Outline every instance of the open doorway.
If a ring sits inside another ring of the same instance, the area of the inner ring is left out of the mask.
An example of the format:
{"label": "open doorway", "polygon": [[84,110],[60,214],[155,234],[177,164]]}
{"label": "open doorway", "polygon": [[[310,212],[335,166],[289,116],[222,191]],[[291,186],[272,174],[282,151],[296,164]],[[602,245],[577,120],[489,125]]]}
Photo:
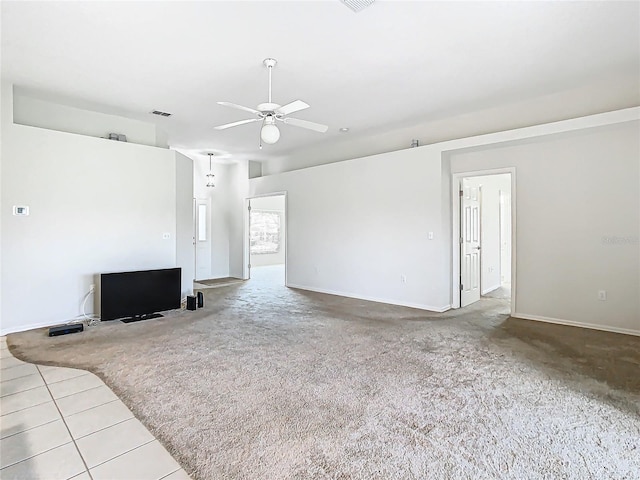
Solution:
{"label": "open doorway", "polygon": [[[513,312],[513,270],[516,264],[513,260],[514,240],[513,217],[514,213],[513,204],[514,199],[513,190],[515,186],[514,178],[515,172],[507,171],[501,172],[476,172],[454,175],[454,191],[459,191],[458,202],[454,202],[454,238],[458,241],[454,251],[454,266],[458,266],[458,276],[453,276],[460,282],[454,288],[453,307],[465,307],[478,301],[483,297],[497,298],[510,303],[510,308]],[[458,290],[459,298],[455,297]]]}
{"label": "open doorway", "polygon": [[248,277],[253,280],[257,280],[264,283],[286,285],[286,224],[287,220],[286,209],[286,194],[282,193],[252,198],[248,200],[249,221],[248,226]]}

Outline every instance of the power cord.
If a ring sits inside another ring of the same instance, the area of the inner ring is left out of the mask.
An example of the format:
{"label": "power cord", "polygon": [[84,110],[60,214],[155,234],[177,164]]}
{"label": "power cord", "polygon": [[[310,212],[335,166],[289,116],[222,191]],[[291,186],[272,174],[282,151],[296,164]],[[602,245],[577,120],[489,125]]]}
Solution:
{"label": "power cord", "polygon": [[87,293],[84,298],[82,304],[81,311],[82,309],[82,315],[87,322],[87,326],[93,326],[97,324],[101,321],[99,317],[95,315],[91,314],[92,316],[87,315],[85,311],[87,301],[90,296],[96,292],[92,287]]}

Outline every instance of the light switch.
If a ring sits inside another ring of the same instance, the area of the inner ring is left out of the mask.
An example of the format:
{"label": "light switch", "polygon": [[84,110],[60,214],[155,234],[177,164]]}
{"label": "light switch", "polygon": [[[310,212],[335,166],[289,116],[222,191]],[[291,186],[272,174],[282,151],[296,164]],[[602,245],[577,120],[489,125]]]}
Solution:
{"label": "light switch", "polygon": [[429,240],[433,240],[434,236],[434,232],[429,232],[428,234],[428,238]]}

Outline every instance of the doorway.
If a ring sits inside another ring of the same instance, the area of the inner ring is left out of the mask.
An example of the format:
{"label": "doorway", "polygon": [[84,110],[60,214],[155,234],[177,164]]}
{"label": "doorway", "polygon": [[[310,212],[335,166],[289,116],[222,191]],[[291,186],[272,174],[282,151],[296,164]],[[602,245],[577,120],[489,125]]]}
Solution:
{"label": "doorway", "polygon": [[248,199],[248,209],[247,248],[246,255],[249,260],[247,278],[267,284],[278,285],[286,285],[287,235],[287,200],[286,193],[277,193]]}
{"label": "doorway", "polygon": [[454,234],[453,261],[454,280],[452,306],[456,308],[471,305],[484,297],[501,299],[510,302],[511,311],[514,311],[515,299],[513,284],[515,264],[514,258],[515,242],[514,222],[515,210],[514,206],[515,176],[513,169],[505,169],[498,171],[474,172],[453,175],[453,191],[459,193],[453,196],[453,230]]}

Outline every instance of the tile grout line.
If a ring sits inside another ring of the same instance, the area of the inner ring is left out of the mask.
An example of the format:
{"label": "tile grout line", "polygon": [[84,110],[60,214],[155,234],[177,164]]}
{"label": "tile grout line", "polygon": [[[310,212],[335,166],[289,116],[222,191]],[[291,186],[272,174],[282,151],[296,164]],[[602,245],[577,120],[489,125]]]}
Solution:
{"label": "tile grout line", "polygon": [[37,369],[42,378],[45,383],[47,390],[53,401],[54,405],[58,412],[66,429],[77,452],[78,453],[85,468],[85,470],[90,479],[93,480],[93,477],[90,472],[86,462],[79,449],[75,439],[68,426],[63,415],[58,406],[57,403],[53,397],[53,395],[49,388],[45,378],[39,368]]}
{"label": "tile grout line", "polygon": [[2,438],[1,440],[7,439],[19,434],[33,430],[33,429],[41,427],[55,422],[59,420],[60,419],[56,419],[43,423],[43,424],[28,428],[19,432],[13,433]]}
{"label": "tile grout line", "polygon": [[[32,405],[28,407],[18,409],[7,413],[3,413],[1,417],[0,418],[6,416],[4,415],[8,415],[26,410],[30,408],[31,408],[42,405],[48,402],[49,400],[43,402]],[[1,398],[6,398],[10,396],[10,395],[5,396],[7,397],[3,397]],[[21,393],[23,392],[18,392]],[[16,394],[11,394],[14,395]]]}
{"label": "tile grout line", "polygon": [[[113,400],[90,407],[73,413],[73,414],[68,415],[66,416],[70,417],[77,414],[83,413],[98,407],[112,403],[119,400],[120,399],[116,396],[117,398]],[[55,398],[54,401],[55,403]],[[56,405],[57,407],[57,402]]]}
{"label": "tile grout line", "polygon": [[[3,466],[0,470],[0,472],[5,469],[19,464],[26,461],[30,460],[40,455],[44,454],[61,447],[71,444],[73,442],[67,442],[62,444],[32,455],[28,457],[8,465]],[[54,422],[49,422],[52,423]]]}
{"label": "tile grout line", "polygon": [[[26,362],[24,362],[18,359],[15,360],[18,360],[22,363],[18,363],[18,364],[5,367],[1,367],[0,365],[0,372],[7,370],[8,370],[24,365],[28,365],[28,363]],[[12,356],[11,356],[10,358],[17,358]],[[0,364],[2,363],[1,361]]]}
{"label": "tile grout line", "polygon": [[28,388],[17,392],[10,393],[3,395],[0,396],[0,398],[2,398],[9,397],[9,396],[21,393],[30,391],[41,387],[45,385],[36,385],[38,386]]}
{"label": "tile grout line", "polygon": [[67,415],[67,417],[70,417],[86,412],[95,408],[101,407],[115,402],[121,400],[118,398],[115,399],[89,408],[76,412],[72,413],[74,414]]}
{"label": "tile grout line", "polygon": [[[102,383],[104,384],[93,387],[88,388],[84,390],[82,390],[66,395],[60,397],[54,398],[54,400],[58,400],[62,399],[78,394],[86,392],[100,388],[107,385],[105,385],[103,381]],[[78,378],[80,377],[75,377],[69,380],[75,380],[73,379]],[[49,385],[48,383],[47,386]]]}
{"label": "tile grout line", "polygon": [[107,460],[93,466],[94,469],[101,465],[103,465],[116,459],[124,455],[134,451],[155,441],[157,441],[158,440],[154,437],[153,439],[146,442],[119,454]]}
{"label": "tile grout line", "polygon": [[182,468],[178,463],[179,466],[180,467],[176,470],[164,476],[157,480],[162,480],[167,478],[171,475],[172,475],[182,469]]}
{"label": "tile grout line", "polygon": [[[62,380],[55,380],[57,381],[46,383],[49,384],[55,384],[60,383],[66,381],[77,379],[85,376],[91,373],[92,372],[86,371],[85,372],[85,373],[72,377],[66,378]],[[61,368],[68,368],[66,367],[58,367]]]}
{"label": "tile grout line", "polygon": [[[78,437],[77,440],[80,440],[85,438],[96,433],[101,432],[105,430],[114,426],[119,425],[125,422],[129,421],[133,419],[137,419],[133,415],[132,417],[122,420],[108,426],[104,427],[92,432]],[[116,401],[120,401],[118,400],[114,400],[114,403]],[[107,404],[102,404],[105,405]]]}
{"label": "tile grout line", "polygon": [[[1,380],[0,383],[3,383],[18,379],[27,377],[28,376],[35,375],[38,373],[30,373],[25,375],[17,377],[7,380]],[[14,367],[9,367],[12,368]]]}

